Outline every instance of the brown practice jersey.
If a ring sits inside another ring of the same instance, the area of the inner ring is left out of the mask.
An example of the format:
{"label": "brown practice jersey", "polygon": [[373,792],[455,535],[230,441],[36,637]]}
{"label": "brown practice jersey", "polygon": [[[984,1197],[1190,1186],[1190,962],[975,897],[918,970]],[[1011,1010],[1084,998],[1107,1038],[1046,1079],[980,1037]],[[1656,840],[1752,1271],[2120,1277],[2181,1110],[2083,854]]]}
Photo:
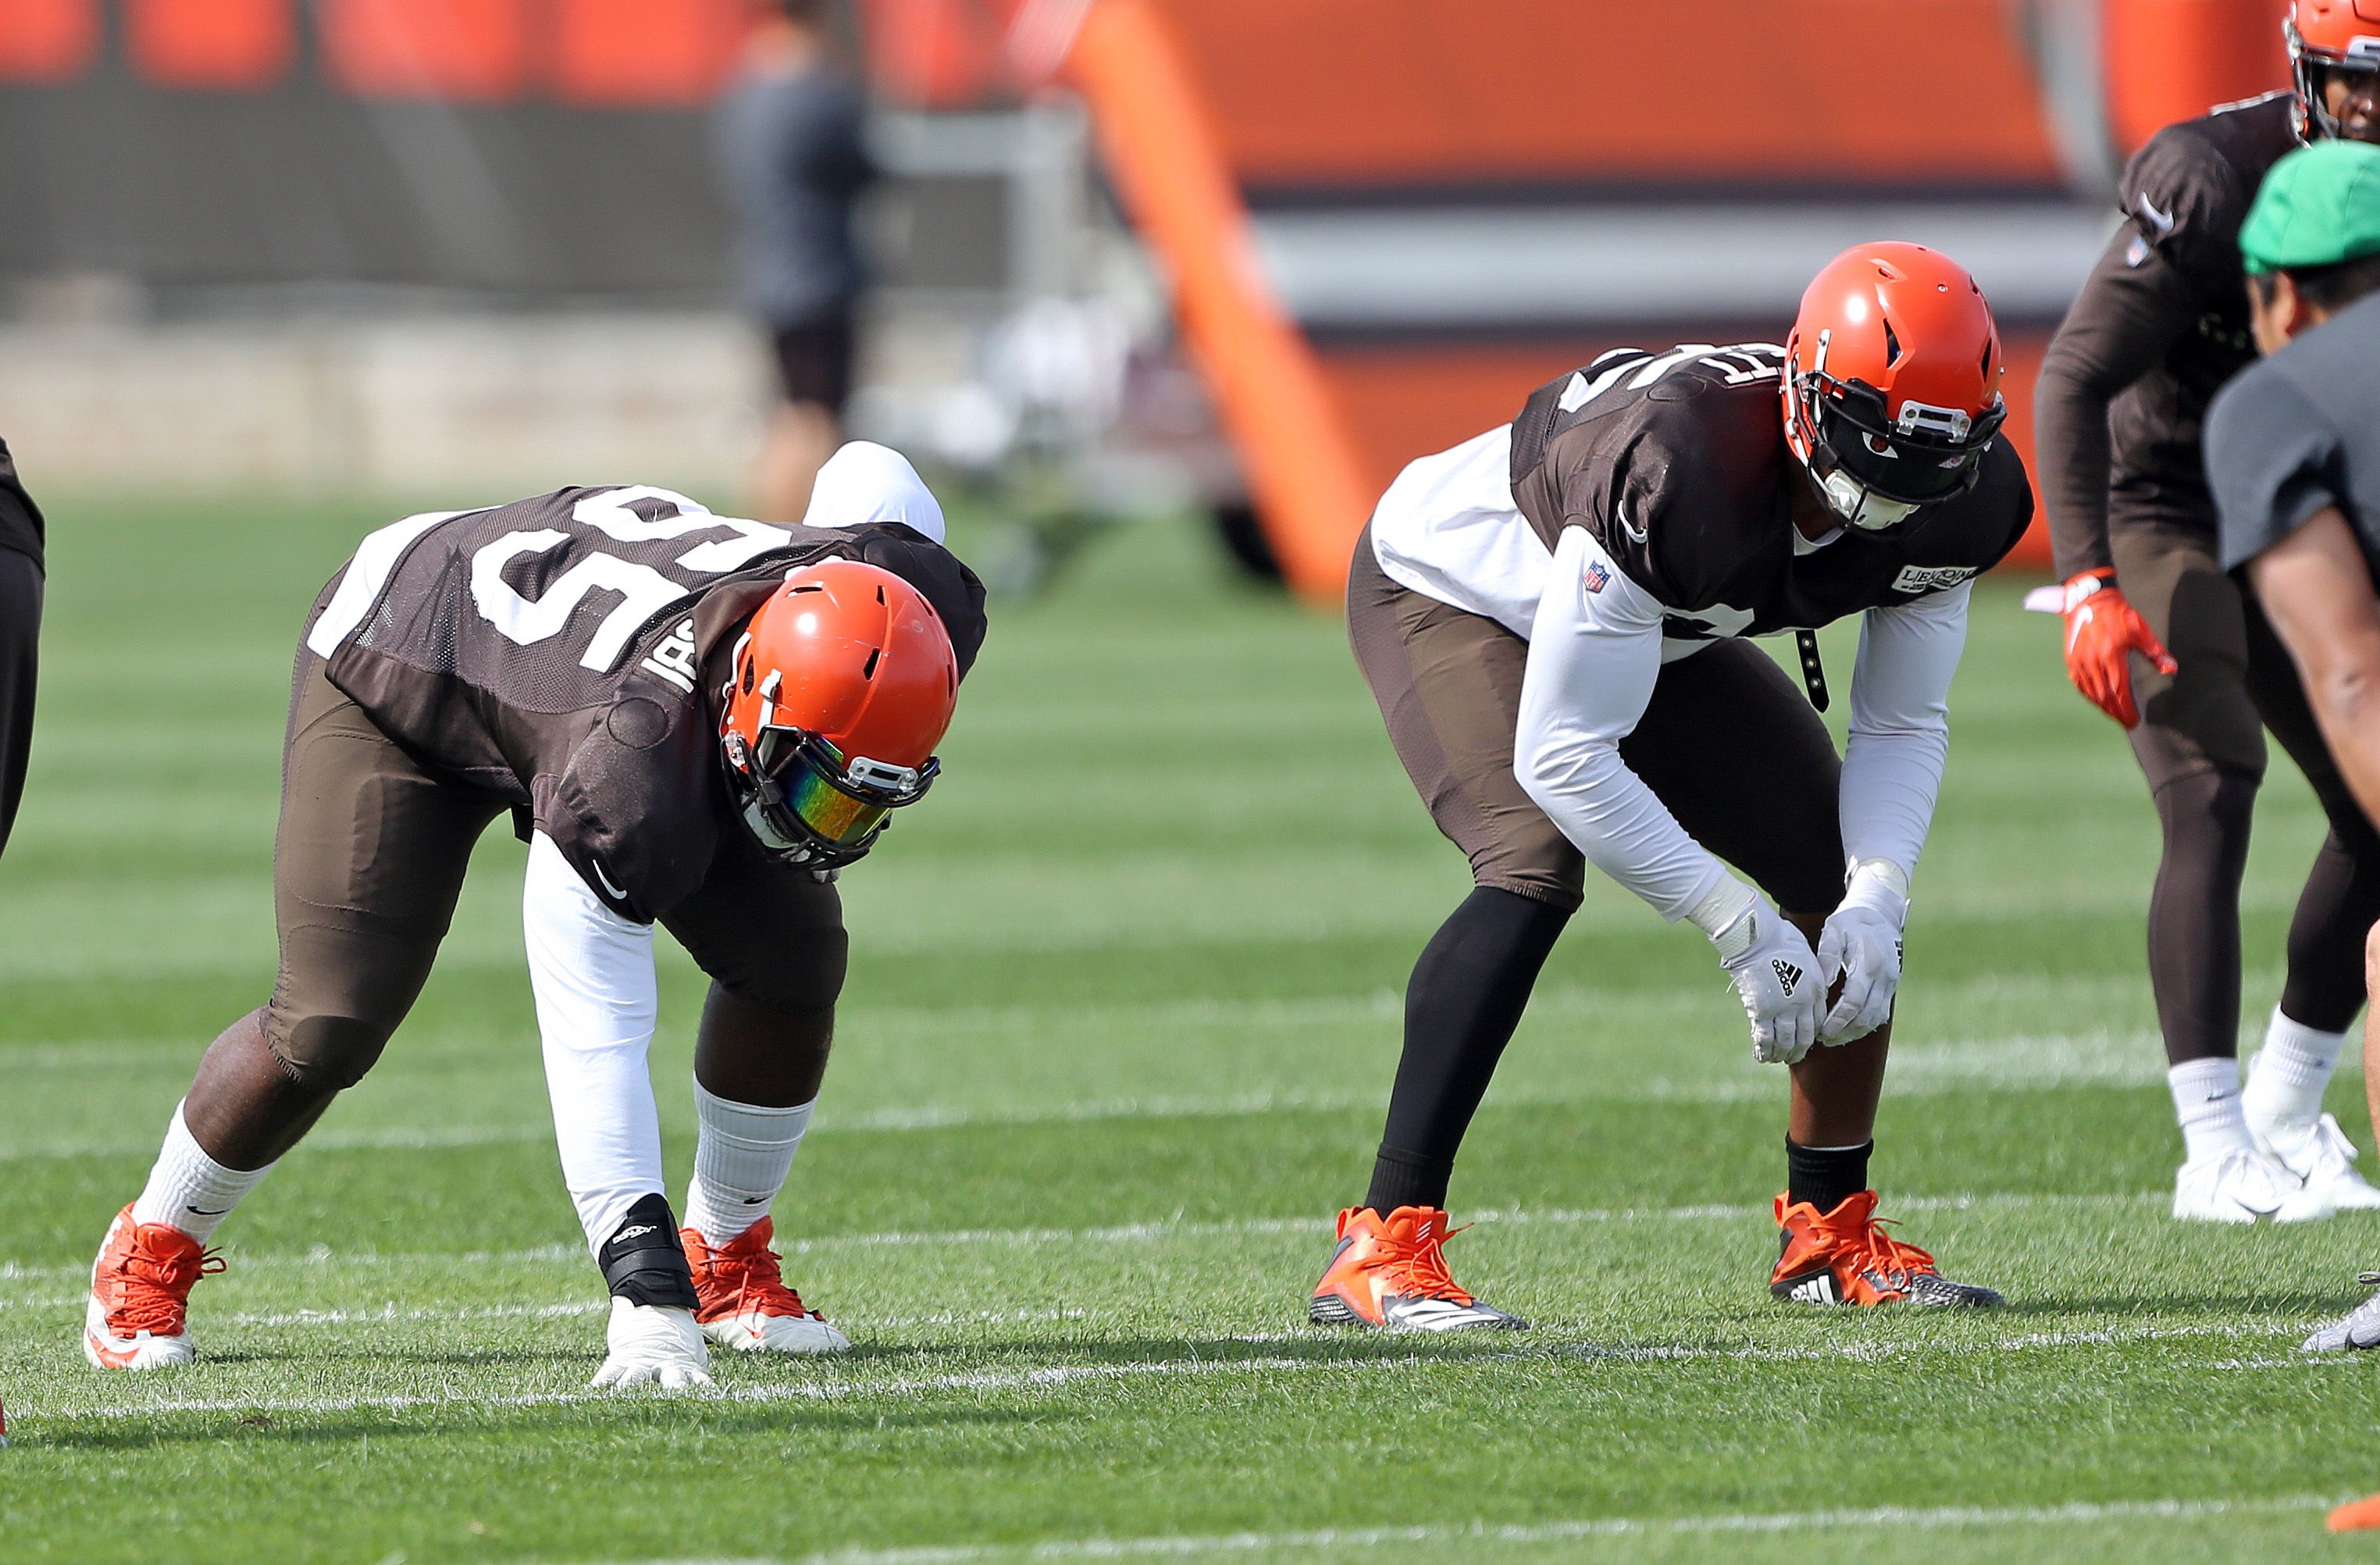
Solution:
{"label": "brown practice jersey", "polygon": [[723,831],[738,830],[721,772],[711,690],[731,637],[792,568],[834,554],[888,569],[917,586],[945,623],[964,677],[984,638],[983,588],[943,547],[898,524],[821,530],[722,517],[667,490],[573,487],[489,510],[410,516],[369,536],[320,597],[304,638],[333,681],[397,743],[455,780],[499,793],[547,836],[609,907],[641,923],[664,914],[703,880]]}
{"label": "brown practice jersey", "polygon": [[1896,528],[1875,532],[1847,528],[1819,547],[1802,542],[1790,516],[1794,488],[1809,481],[1786,443],[1780,408],[1781,348],[1753,343],[1726,347],[1693,344],[1660,354],[1621,348],[1537,390],[1512,427],[1511,469],[1513,502],[1549,551],[1565,527],[1585,527],[1626,575],[1665,606],[1665,639],[1690,640],[1818,627],[1870,608],[1902,603],[1968,580],[2000,561],[2029,525],[2034,504],[2022,461],[2003,441],[1985,454],[1977,483],[1964,493],[1920,510]]}
{"label": "brown practice jersey", "polygon": [[5,443],[0,441],[0,547],[29,555],[39,564],[43,560],[44,530],[42,516],[18,479],[12,458]]}
{"label": "brown practice jersey", "polygon": [[2222,385],[2255,358],[2237,239],[2265,171],[2297,143],[2292,96],[2285,92],[2225,107],[2161,130],[2130,161],[2119,185],[2124,221],[2082,288],[2047,353],[2038,394],[2040,455],[2058,568],[2062,576],[2113,564],[2105,538],[2109,526],[2172,526],[2213,537],[2216,517],[2203,469],[2202,430],[2207,407]]}

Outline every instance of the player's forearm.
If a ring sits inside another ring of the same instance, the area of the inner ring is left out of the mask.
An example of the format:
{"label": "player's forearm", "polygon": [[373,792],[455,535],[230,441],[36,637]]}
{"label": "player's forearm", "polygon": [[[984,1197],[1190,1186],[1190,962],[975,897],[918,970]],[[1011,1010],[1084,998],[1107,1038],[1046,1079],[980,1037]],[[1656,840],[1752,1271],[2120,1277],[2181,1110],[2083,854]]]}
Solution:
{"label": "player's forearm", "polygon": [[1727,872],[1718,859],[1692,838],[1608,740],[1573,733],[1548,734],[1520,757],[1515,770],[1530,797],[1597,867],[1672,921],[1688,916]]}
{"label": "player's forearm", "polygon": [[532,840],[524,892],[524,931],[561,1163],[591,1251],[600,1251],[638,1199],[662,1191],[660,1130],[647,1058],[657,1018],[658,998],[651,950],[652,930],[614,915],[584,883],[551,839],[539,832]]}
{"label": "player's forearm", "polygon": [[2107,418],[2110,396],[2090,382],[2079,365],[2058,360],[2046,359],[2035,386],[2036,436],[2055,567],[2060,579],[2113,564],[2107,532],[2107,495],[2112,459]]}
{"label": "player's forearm", "polygon": [[2318,654],[2314,660],[2301,660],[2309,698],[2326,743],[2367,818],[2380,823],[2380,639],[2361,646]]}
{"label": "player's forearm", "polygon": [[1947,757],[1948,729],[1852,733],[1848,743],[1840,786],[1840,818],[1846,853],[1850,860],[1884,859],[1899,866],[1904,875],[1912,875],[1930,831]]}
{"label": "player's forearm", "polygon": [[2193,330],[2202,312],[2187,282],[2162,257],[2132,255],[2130,228],[2119,230],[2093,271],[2045,356],[2035,390],[2037,454],[2056,567],[2061,578],[2113,564],[2107,540],[2107,502],[2112,467],[2109,408],[2115,398],[2163,359],[2183,331]]}

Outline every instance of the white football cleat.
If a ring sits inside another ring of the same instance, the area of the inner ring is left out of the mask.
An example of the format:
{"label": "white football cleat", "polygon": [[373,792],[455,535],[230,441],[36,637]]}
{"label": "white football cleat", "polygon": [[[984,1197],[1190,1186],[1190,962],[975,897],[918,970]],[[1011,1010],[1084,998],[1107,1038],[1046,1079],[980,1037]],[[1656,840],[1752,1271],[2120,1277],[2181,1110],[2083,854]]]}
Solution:
{"label": "white football cleat", "polygon": [[2344,1210],[2380,1209],[2380,1190],[2364,1179],[2354,1166],[2358,1152],[2332,1115],[2325,1112],[2310,1123],[2258,1123],[2250,1117],[2251,1133],[2262,1151],[2301,1181],[2301,1189],[2281,1208],[2277,1221],[2316,1220]]}
{"label": "white football cleat", "polygon": [[199,1278],[222,1271],[223,1261],[178,1229],[164,1223],[137,1224],[129,1204],[112,1221],[93,1267],[82,1345],[85,1356],[95,1367],[142,1370],[188,1364],[196,1355],[187,1325],[187,1298]]}
{"label": "white football cleat", "polygon": [[2286,1168],[2252,1147],[2237,1147],[2220,1154],[2186,1162],[2177,1173],[2172,1215],[2177,1219],[2243,1224],[2277,1219],[2287,1204],[2301,1192],[2302,1182]]}
{"label": "white football cleat", "polygon": [[638,1304],[614,1295],[607,1330],[608,1356],[589,1384],[590,1389],[625,1388],[652,1383],[670,1392],[712,1387],[704,1336],[691,1311],[680,1306]]}
{"label": "white football cleat", "polygon": [[686,1255],[700,1304],[696,1316],[703,1334],[713,1342],[737,1352],[815,1355],[848,1351],[849,1339],[805,1303],[783,1280],[780,1256],[768,1247],[774,1230],[771,1219],[763,1218],[732,1242],[713,1247],[692,1227],[681,1229],[680,1239]]}

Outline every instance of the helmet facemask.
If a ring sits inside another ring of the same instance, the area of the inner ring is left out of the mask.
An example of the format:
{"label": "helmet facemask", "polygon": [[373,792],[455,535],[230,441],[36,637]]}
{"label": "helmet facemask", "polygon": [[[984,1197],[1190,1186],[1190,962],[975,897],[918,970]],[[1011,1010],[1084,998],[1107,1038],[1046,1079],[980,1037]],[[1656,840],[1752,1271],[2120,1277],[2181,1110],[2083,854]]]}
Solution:
{"label": "helmet facemask", "polygon": [[1979,480],[1982,462],[2006,416],[2006,403],[1995,394],[1992,406],[1980,416],[1905,398],[1896,417],[1885,394],[1861,379],[1836,377],[1827,371],[1831,333],[1821,331],[1811,369],[1788,368],[1789,428],[1795,448],[1829,509],[1844,525],[1865,531],[1884,531],[1899,526],[1919,508],[1962,495]]}
{"label": "helmet facemask", "polygon": [[[890,823],[890,812],[921,799],[940,772],[939,758],[929,758],[918,768],[901,767],[862,757],[847,757],[818,733],[775,722],[778,674],[773,672],[759,683],[759,739],[751,744],[732,726],[722,731],[722,754],[729,783],[744,823],[768,855],[787,864],[813,869],[842,868],[865,855]],[[750,669],[747,633],[731,661],[740,681]]]}
{"label": "helmet facemask", "polygon": [[2357,36],[2348,51],[2316,47],[2305,42],[2293,15],[2285,21],[2285,35],[2298,103],[2301,134],[2307,139],[2360,140],[2344,132],[2337,116],[2329,109],[2326,91],[2327,79],[2333,73],[2361,75],[2368,79],[2380,75],[2380,38]]}

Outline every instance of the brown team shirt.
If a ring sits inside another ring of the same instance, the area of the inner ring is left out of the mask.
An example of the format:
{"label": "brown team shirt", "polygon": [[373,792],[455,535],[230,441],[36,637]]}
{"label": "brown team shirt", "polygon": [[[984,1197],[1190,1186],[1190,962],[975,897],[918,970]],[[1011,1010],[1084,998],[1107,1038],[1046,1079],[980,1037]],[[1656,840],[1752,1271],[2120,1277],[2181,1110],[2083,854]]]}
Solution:
{"label": "brown team shirt", "polygon": [[503,795],[552,840],[577,872],[617,913],[643,923],[665,913],[701,882],[723,831],[737,830],[722,777],[705,672],[711,659],[793,568],[834,554],[886,568],[915,585],[944,621],[965,676],[984,637],[983,590],[978,578],[943,548],[903,525],[873,525],[836,530],[781,527],[713,516],[682,495],[642,487],[567,489],[490,510],[411,516],[370,536],[321,596],[305,637],[332,681],[395,741],[443,772]]}
{"label": "brown team shirt", "polygon": [[2057,566],[2062,576],[2113,564],[2106,536],[2110,527],[2168,526],[2214,536],[2216,515],[2203,469],[2202,427],[2215,393],[2253,358],[2238,235],[2265,172],[2297,143],[2291,95],[2278,92],[2164,128],[2131,159],[2119,185],[2124,220],[2079,295],[2046,355],[2037,394],[2040,454]]}
{"label": "brown team shirt", "polygon": [[1620,349],[1536,391],[1512,427],[1512,479],[1514,503],[1549,550],[1564,527],[1585,527],[1622,571],[1664,606],[1666,639],[1702,639],[1818,627],[1870,608],[1900,603],[1963,582],[2000,561],[2029,526],[2034,503],[2022,461],[2004,440],[1986,453],[1976,486],[1881,533],[1847,528],[1823,546],[1796,548],[1791,487],[1808,483],[1785,440],[1779,400],[1782,351],[1771,345],[1687,346],[1662,354]]}

